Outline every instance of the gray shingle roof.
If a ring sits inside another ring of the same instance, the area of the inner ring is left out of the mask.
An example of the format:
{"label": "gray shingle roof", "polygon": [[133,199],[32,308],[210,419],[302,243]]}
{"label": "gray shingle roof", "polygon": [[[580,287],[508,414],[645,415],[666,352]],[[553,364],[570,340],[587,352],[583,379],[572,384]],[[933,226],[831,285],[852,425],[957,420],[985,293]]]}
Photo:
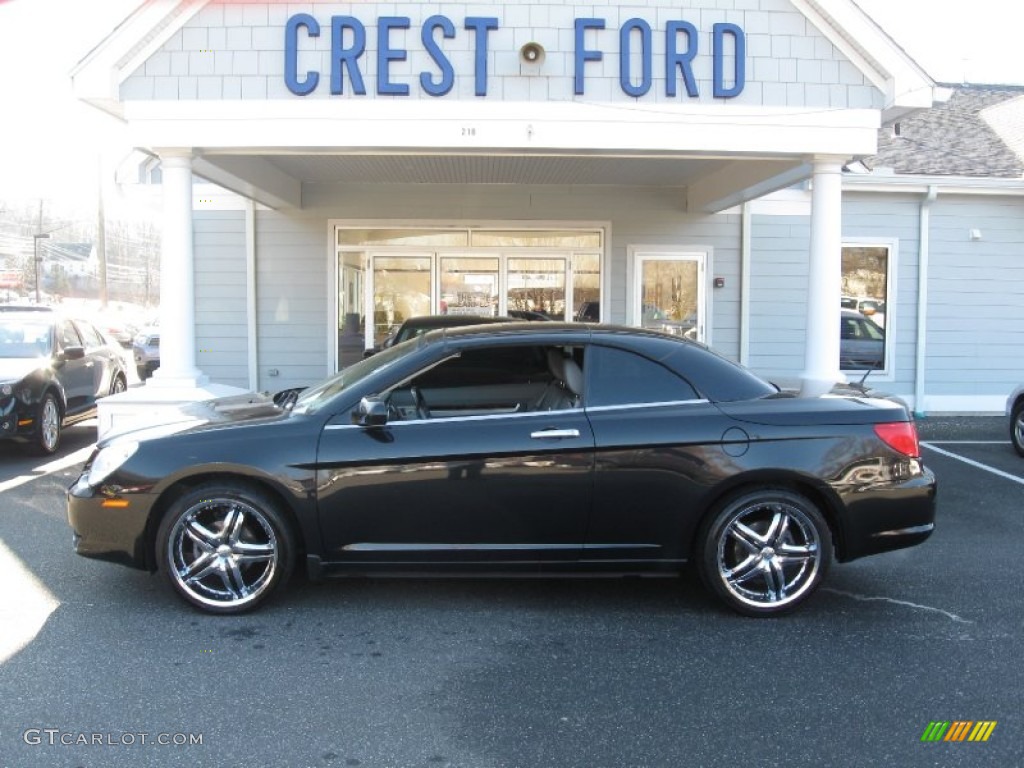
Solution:
{"label": "gray shingle roof", "polygon": [[1024,178],[1024,142],[1019,141],[1019,118],[1024,112],[1024,87],[966,85],[952,86],[953,92],[948,101],[883,126],[880,132],[878,154],[864,161],[870,168],[891,167],[898,174],[1008,178]]}

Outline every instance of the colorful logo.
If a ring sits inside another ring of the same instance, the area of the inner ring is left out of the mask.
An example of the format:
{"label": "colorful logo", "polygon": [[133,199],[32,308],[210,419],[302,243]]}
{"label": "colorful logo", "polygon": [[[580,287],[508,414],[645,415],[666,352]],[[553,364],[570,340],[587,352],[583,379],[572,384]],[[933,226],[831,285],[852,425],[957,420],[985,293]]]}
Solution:
{"label": "colorful logo", "polygon": [[998,721],[933,721],[928,724],[919,741],[926,742],[936,742],[940,741],[953,742],[961,742],[965,741],[976,742],[988,741]]}

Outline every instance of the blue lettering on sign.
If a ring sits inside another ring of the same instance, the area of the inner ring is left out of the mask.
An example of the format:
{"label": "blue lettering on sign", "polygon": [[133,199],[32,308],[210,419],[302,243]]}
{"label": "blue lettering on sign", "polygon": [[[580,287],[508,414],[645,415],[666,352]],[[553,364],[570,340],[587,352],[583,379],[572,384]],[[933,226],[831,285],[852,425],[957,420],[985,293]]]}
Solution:
{"label": "blue lettering on sign", "polygon": [[[731,98],[739,95],[745,85],[745,37],[741,28],[731,23],[715,23],[713,27],[713,94],[715,98]],[[732,87],[725,87],[724,68],[724,39],[726,35],[733,37],[735,68]]]}
{"label": "blue lettering on sign", "polygon": [[586,50],[584,37],[587,30],[604,30],[606,20],[593,18],[575,19],[575,56],[574,79],[574,94],[579,95],[584,94],[584,64],[588,61],[600,61],[604,55],[598,50]]}
{"label": "blue lettering on sign", "polygon": [[435,30],[440,29],[444,38],[451,39],[457,34],[454,25],[446,16],[435,15],[428,18],[422,28],[421,38],[425,49],[430,57],[438,66],[441,76],[440,82],[435,82],[428,71],[420,74],[420,80],[421,86],[426,93],[432,96],[442,96],[449,92],[454,84],[454,69],[450,61],[435,40],[434,35]]}
{"label": "blue lettering on sign", "polygon": [[[366,52],[367,35],[365,25],[352,15],[331,16],[330,67],[330,93],[343,95],[347,78],[354,96],[367,94],[359,63]],[[629,18],[618,30],[620,89],[628,96],[638,98],[649,93],[653,83],[654,47],[652,26],[642,18]],[[714,23],[711,36],[712,88],[714,98],[730,99],[742,94],[746,78],[746,39],[742,28],[732,23]],[[666,96],[675,98],[680,77],[688,97],[697,98],[700,94],[693,66],[699,51],[699,33],[694,24],[684,20],[670,20],[665,23],[664,67]],[[456,26],[447,16],[435,14],[425,20],[420,29],[420,44],[437,71],[420,71],[418,79],[421,90],[429,96],[443,96],[452,91],[456,72],[442,41],[457,38]],[[410,84],[393,77],[393,63],[407,61],[410,51],[393,43],[393,31],[410,29],[413,21],[407,16],[384,16],[377,18],[376,93],[380,95],[409,96]],[[319,87],[321,73],[313,69],[300,74],[298,60],[302,38],[319,38],[322,25],[309,13],[296,13],[286,21],[284,82],[291,93],[304,97]],[[605,18],[579,18],[574,20],[574,95],[585,95],[587,64],[600,62],[605,58],[599,43],[608,42]],[[498,17],[465,17],[464,29],[472,35],[474,92],[476,96],[487,96],[489,34],[501,27]]]}
{"label": "blue lettering on sign", "polygon": [[306,27],[309,37],[318,37],[320,33],[320,26],[314,17],[308,14],[300,13],[289,18],[286,25],[285,42],[286,51],[285,60],[285,79],[286,85],[292,93],[300,96],[309,94],[315,90],[319,82],[319,72],[307,72],[305,79],[300,81],[297,74],[298,60],[298,27]]}
{"label": "blue lettering on sign", "polygon": [[[343,68],[347,71],[355,94],[365,95],[366,91],[357,59],[365,52],[366,34],[364,25],[352,16],[333,16],[332,20],[331,75],[331,94],[343,94]],[[344,47],[345,29],[352,30],[352,43],[350,47]]]}
{"label": "blue lettering on sign", "polygon": [[[633,18],[626,21],[620,29],[620,84],[623,91],[630,96],[637,97],[645,95],[650,89],[652,77],[652,31],[650,25],[641,19]],[[634,85],[631,68],[633,32],[640,32],[642,73],[639,85]]]}
{"label": "blue lettering on sign", "polygon": [[409,17],[379,17],[378,22],[378,41],[377,64],[378,75],[377,86],[377,93],[381,95],[409,95],[409,85],[402,83],[394,83],[390,81],[390,62],[407,60],[407,52],[403,49],[391,49],[390,44],[390,29],[410,29],[410,21]]}
{"label": "blue lettering on sign", "polygon": [[[697,53],[698,41],[698,34],[696,28],[692,23],[684,21],[669,21],[666,27],[666,95],[670,97],[676,96],[676,72],[677,68],[682,74],[688,96],[695,97],[699,95],[692,68],[692,63]],[[684,32],[687,37],[687,45],[686,50],[679,52],[676,46],[680,32]]]}
{"label": "blue lettering on sign", "polygon": [[487,91],[487,31],[499,29],[499,19],[492,17],[467,17],[465,21],[465,29],[476,31],[474,76],[475,96],[485,96]]}

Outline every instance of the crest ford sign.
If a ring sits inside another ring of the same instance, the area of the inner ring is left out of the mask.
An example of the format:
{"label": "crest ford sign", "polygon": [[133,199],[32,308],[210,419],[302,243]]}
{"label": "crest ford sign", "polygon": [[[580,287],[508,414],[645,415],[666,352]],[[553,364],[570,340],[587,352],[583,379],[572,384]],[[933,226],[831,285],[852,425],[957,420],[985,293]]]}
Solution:
{"label": "crest ford sign", "polygon": [[[430,96],[441,97],[452,91],[456,70],[452,59],[446,52],[445,43],[465,35],[473,52],[474,95],[481,97],[488,95],[488,51],[492,33],[501,27],[498,17],[466,16],[459,25],[445,15],[431,15],[419,25],[419,44],[431,63],[430,69],[403,78],[393,65],[408,60],[409,49],[395,41],[414,26],[409,16],[383,16],[376,18],[376,52],[369,52],[367,25],[352,15],[334,15],[323,23],[309,13],[297,13],[288,18],[285,30],[285,84],[297,96],[309,95],[321,87],[321,74],[329,75],[330,94],[367,95],[367,57],[375,56],[375,90],[377,95],[408,96],[414,87]],[[746,76],[746,41],[743,29],[732,22],[712,24],[710,52],[700,50],[697,26],[685,20],[671,20],[658,30],[642,18],[627,19],[617,31],[608,29],[605,18],[575,18],[573,30],[572,75],[575,95],[585,95],[588,69],[600,66],[606,55],[601,45],[618,40],[619,86],[628,97],[643,97],[652,89],[654,66],[663,67],[665,95],[671,98],[684,91],[688,98],[700,97],[693,61],[700,55],[712,56],[712,95],[716,98],[734,98],[742,92]],[[330,70],[326,73],[313,69],[299,70],[299,52],[312,48],[311,39],[330,36]],[[663,52],[655,62],[654,35],[662,36]]]}

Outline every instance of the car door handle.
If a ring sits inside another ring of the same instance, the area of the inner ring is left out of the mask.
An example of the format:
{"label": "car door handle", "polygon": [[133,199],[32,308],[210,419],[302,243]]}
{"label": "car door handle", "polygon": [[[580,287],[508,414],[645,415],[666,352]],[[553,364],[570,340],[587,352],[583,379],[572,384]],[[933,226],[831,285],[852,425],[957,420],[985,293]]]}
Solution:
{"label": "car door handle", "polygon": [[580,434],[578,429],[546,429],[533,432],[530,435],[532,439],[556,439],[579,438]]}

